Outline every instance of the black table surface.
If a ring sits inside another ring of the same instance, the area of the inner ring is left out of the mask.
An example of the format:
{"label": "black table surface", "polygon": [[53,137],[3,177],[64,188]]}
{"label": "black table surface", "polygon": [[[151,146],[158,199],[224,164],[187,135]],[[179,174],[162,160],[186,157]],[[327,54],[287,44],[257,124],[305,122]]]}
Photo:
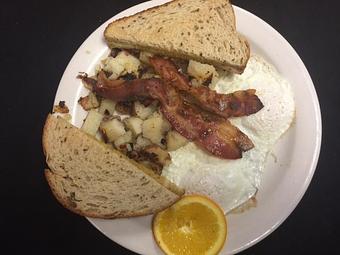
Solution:
{"label": "black table surface", "polygon": [[[71,213],[58,204],[53,197],[43,176],[43,170],[45,166],[41,145],[41,136],[43,124],[47,114],[51,109],[60,78],[69,61],[82,42],[102,23],[117,13],[142,1],[138,0],[54,1],[27,1],[9,0],[1,2],[1,72],[2,93],[1,104],[1,142],[0,205],[0,254],[7,254],[72,254],[134,254],[110,240],[98,231],[84,218]],[[238,5],[262,18],[276,29],[290,42],[304,62],[312,77],[321,105],[323,124],[323,136],[321,153],[315,174],[310,186],[299,205],[285,222],[267,238],[240,254],[313,254],[323,252],[327,254],[340,254],[340,223],[339,218],[340,184],[338,163],[340,142],[339,138],[340,122],[339,116],[340,102],[339,64],[340,52],[340,21],[337,1],[303,0],[287,0],[283,1],[261,0],[244,1],[235,0],[234,4]]]}

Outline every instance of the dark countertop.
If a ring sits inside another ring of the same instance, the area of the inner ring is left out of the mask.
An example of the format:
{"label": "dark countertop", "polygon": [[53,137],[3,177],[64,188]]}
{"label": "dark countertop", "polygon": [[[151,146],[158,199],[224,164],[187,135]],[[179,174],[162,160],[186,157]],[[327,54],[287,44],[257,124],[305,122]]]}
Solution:
{"label": "dark countertop", "polygon": [[[0,174],[0,198],[1,204],[0,225],[1,241],[0,254],[66,254],[133,254],[111,241],[93,227],[86,219],[73,214],[61,207],[52,196],[43,176],[44,160],[41,145],[41,136],[44,120],[52,105],[59,81],[70,59],[82,42],[102,23],[117,13],[141,1],[131,0],[119,1],[107,0],[85,1],[23,1],[13,0],[2,3],[1,11],[1,63],[2,99],[1,124],[2,164]],[[313,79],[320,100],[323,123],[323,136],[322,147],[318,166],[310,186],[303,199],[291,215],[275,232],[255,246],[245,251],[241,254],[340,254],[339,242],[340,238],[340,205],[340,179],[339,168],[336,160],[339,156],[340,136],[335,131],[340,129],[339,113],[335,110],[340,109],[340,87],[337,77],[339,73],[340,18],[336,1],[321,2],[316,0],[284,1],[257,0],[247,1],[235,0],[234,4],[238,5],[262,18],[280,32],[291,44],[303,60]]]}

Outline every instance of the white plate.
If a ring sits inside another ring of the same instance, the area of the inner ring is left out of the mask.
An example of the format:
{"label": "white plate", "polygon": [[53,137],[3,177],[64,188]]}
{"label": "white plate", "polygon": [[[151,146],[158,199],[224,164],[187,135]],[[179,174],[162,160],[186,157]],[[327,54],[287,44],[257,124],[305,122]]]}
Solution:
{"label": "white plate", "polygon": [[[263,178],[262,185],[257,195],[258,203],[257,207],[241,214],[228,216],[228,239],[222,254],[233,254],[252,246],[272,232],[286,219],[296,206],[305,192],[310,182],[317,164],[320,149],[321,137],[321,116],[317,96],[311,78],[303,63],[297,54],[287,41],[274,29],[258,17],[240,8],[235,7],[238,31],[246,36],[250,43],[252,52],[262,55],[266,60],[274,65],[282,76],[289,80],[292,85],[295,94],[296,108],[296,121],[276,146],[272,156],[268,160]],[[130,8],[120,13],[100,26],[96,31],[92,33],[76,52],[66,69],[60,82],[55,101],[65,100],[71,111],[72,117],[72,123],[79,126],[86,114],[77,103],[78,98],[87,93],[80,82],[76,77],[79,71],[93,72],[96,63],[109,52],[103,38],[103,32],[108,23],[115,19],[132,14],[147,8],[166,2],[166,0],[156,0],[143,3]],[[151,216],[127,219],[111,220],[88,219],[94,226],[112,240],[133,251],[142,254],[162,254],[153,240],[151,229]]]}

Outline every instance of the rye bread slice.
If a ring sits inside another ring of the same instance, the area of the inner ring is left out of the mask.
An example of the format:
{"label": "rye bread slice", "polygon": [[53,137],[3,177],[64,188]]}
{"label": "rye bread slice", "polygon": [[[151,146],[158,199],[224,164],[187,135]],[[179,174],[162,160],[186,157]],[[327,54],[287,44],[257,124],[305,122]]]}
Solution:
{"label": "rye bread slice", "polygon": [[175,185],[132,160],[74,126],[62,118],[49,115],[44,126],[43,137],[43,147],[49,169],[45,169],[45,175],[54,195],[63,206],[76,213],[87,217],[109,218],[130,217],[151,214],[168,207],[179,199],[184,192]]}
{"label": "rye bread slice", "polygon": [[162,5],[151,8],[131,16],[119,19],[109,24],[104,32],[104,36],[110,48],[130,48],[143,50],[162,55],[178,58],[195,60],[204,63],[211,64],[218,68],[237,73],[242,73],[245,68],[250,55],[250,51],[249,44],[243,36],[237,33],[234,10],[229,0],[174,0]]}

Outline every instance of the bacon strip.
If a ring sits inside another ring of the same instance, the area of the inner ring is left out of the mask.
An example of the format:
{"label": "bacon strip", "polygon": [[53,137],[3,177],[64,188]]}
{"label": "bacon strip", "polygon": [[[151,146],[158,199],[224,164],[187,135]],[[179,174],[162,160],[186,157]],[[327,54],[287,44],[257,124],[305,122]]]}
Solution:
{"label": "bacon strip", "polygon": [[188,105],[184,106],[182,101],[176,91],[171,86],[167,86],[167,97],[170,98],[169,104],[162,104],[161,110],[166,119],[168,120],[175,130],[188,139],[193,141],[199,146],[204,148],[211,153],[216,156],[227,159],[236,159],[242,157],[242,151],[246,151],[254,147],[254,146],[250,139],[236,127],[231,124],[228,120],[222,119],[209,122],[205,120],[197,109]]}
{"label": "bacon strip", "polygon": [[224,118],[233,117],[247,116],[256,112],[263,108],[263,105],[259,98],[255,95],[256,90],[252,89],[238,91],[228,94],[219,94],[205,86],[195,87],[191,86],[187,77],[180,73],[174,63],[170,60],[158,57],[150,57],[150,62],[158,74],[160,74],[164,80],[170,82],[171,85],[180,90],[186,92],[191,99],[191,101],[206,110],[214,113]]}
{"label": "bacon strip", "polygon": [[101,71],[98,75],[96,84],[93,88],[93,91],[99,95],[113,100],[118,102],[121,101],[133,101],[139,99],[139,98],[150,97],[147,87],[153,85],[154,83],[156,87],[159,83],[159,79],[152,79],[144,80],[140,79],[128,80],[110,80],[106,77],[105,73]]}
{"label": "bacon strip", "polygon": [[107,79],[104,73],[99,73],[97,83],[94,90],[98,95],[118,101],[122,101],[135,100],[140,97],[146,98],[150,97],[159,101],[161,105],[161,110],[164,116],[175,130],[188,139],[194,142],[200,147],[205,149],[215,156],[226,159],[236,159],[242,157],[242,151],[246,151],[250,149],[254,146],[250,139],[237,128],[231,124],[228,120],[218,118],[213,121],[209,121],[203,118],[198,109],[189,105],[185,105],[181,97],[175,89],[159,79],[138,79],[130,81],[111,80]]}

